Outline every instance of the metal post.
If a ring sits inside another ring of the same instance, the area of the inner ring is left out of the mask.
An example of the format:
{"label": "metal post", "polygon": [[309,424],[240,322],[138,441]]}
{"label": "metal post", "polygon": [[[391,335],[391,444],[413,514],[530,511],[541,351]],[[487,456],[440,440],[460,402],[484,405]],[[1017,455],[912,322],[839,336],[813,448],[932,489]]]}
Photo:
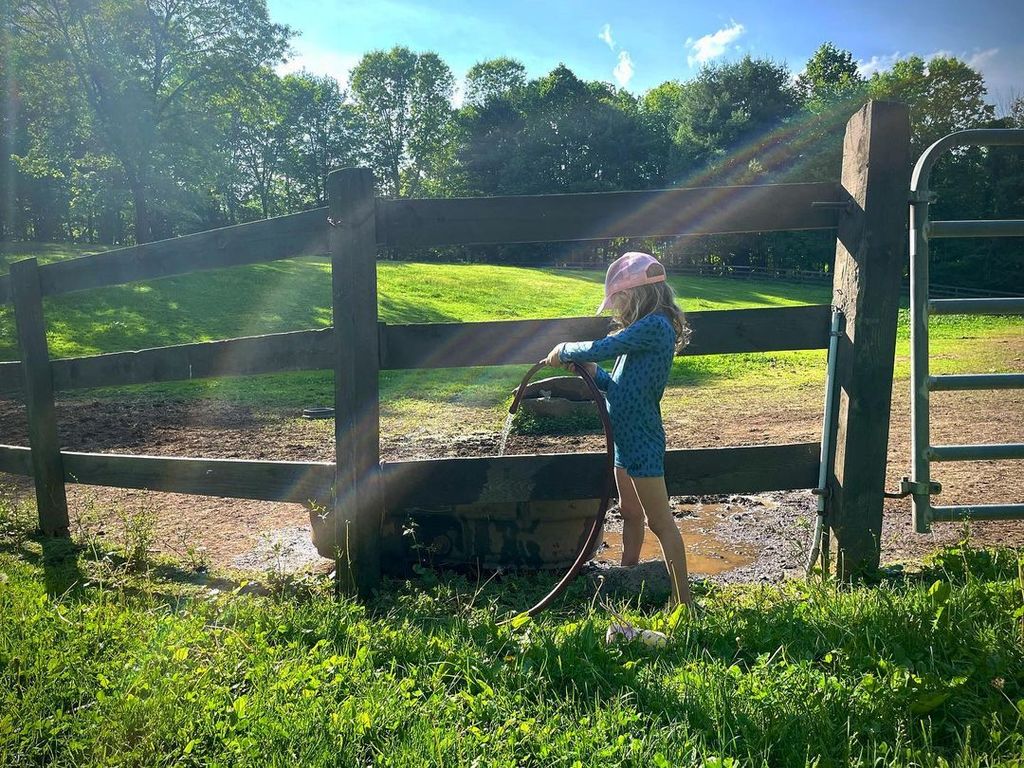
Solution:
{"label": "metal post", "polygon": [[913,519],[915,530],[920,533],[930,530],[929,408],[928,269],[928,242],[924,232],[928,221],[928,200],[926,191],[910,202],[910,245],[911,341],[911,419],[912,423],[911,446],[912,460],[911,477],[921,492],[912,493]]}

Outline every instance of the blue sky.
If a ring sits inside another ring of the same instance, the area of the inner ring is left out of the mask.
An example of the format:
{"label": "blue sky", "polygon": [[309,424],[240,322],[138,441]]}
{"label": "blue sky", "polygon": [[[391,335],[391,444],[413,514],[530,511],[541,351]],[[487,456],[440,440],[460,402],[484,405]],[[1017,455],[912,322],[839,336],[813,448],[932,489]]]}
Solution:
{"label": "blue sky", "polygon": [[661,0],[522,0],[515,2],[448,0],[268,0],[272,20],[290,25],[301,34],[293,43],[294,56],[283,72],[302,68],[344,79],[364,52],[400,45],[439,53],[459,78],[477,61],[504,55],[523,61],[531,77],[545,74],[562,61],[582,78],[615,82],[638,94],[668,79],[690,79],[704,63],[738,58],[746,53],[786,62],[796,74],[819,44],[827,40],[851,51],[865,73],[890,66],[895,59],[909,55],[956,55],[985,74],[990,101],[1003,107],[1024,89],[1024,0],[978,0],[968,3],[945,0],[819,0],[813,3],[782,0],[701,2]]}

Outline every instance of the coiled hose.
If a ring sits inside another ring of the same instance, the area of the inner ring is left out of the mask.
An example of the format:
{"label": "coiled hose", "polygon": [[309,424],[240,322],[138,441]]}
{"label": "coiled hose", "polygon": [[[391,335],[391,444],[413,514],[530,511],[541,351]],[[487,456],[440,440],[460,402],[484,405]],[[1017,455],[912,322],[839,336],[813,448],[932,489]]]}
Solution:
{"label": "coiled hose", "polygon": [[[562,593],[578,574],[601,533],[614,488],[614,449],[612,428],[604,396],[585,367],[576,363],[571,363],[571,370],[584,381],[593,396],[605,434],[606,442],[606,477],[602,492],[599,508],[585,541],[577,555],[574,562],[550,592],[535,605],[526,612],[529,616],[534,617],[552,604]],[[529,369],[517,390],[509,410],[509,414],[516,414],[524,395],[526,386],[536,373],[546,366],[546,361],[541,361]]]}

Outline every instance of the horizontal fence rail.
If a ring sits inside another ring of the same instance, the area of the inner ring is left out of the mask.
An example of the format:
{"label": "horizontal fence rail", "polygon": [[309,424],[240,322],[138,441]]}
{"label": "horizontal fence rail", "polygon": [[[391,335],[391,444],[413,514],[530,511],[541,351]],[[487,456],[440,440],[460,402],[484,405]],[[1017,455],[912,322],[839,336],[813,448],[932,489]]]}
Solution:
{"label": "horizontal fence rail", "polygon": [[[334,475],[334,464],[323,462],[269,461],[89,453],[61,451],[66,482],[90,485],[138,489],[199,495],[303,503],[311,499],[328,499]],[[32,475],[28,447],[0,445],[0,469],[15,474]]]}
{"label": "horizontal fence rail", "polygon": [[654,237],[770,231],[835,229],[838,212],[831,207],[812,207],[813,202],[842,202],[840,186],[832,182],[722,187],[575,194],[446,199],[379,199],[377,209],[378,242],[386,247],[409,248],[455,245],[599,240],[623,237]]}
{"label": "horizontal fence rail", "polygon": [[[377,243],[390,248],[423,248],[445,245],[577,241],[632,237],[653,237],[771,231],[835,229],[838,213],[834,207],[811,204],[843,202],[841,186],[831,182],[742,186],[574,194],[443,199],[377,199],[375,212]],[[328,253],[328,208],[317,209],[80,257],[40,266],[41,291],[46,296],[207,270]],[[6,275],[0,277],[0,303],[10,302],[10,281]]]}
{"label": "horizontal fence rail", "polygon": [[[389,509],[457,504],[588,499],[603,485],[606,459],[604,453],[581,453],[395,461],[382,463]],[[335,466],[331,463],[142,456],[61,451],[67,482],[71,483],[201,495],[302,503],[312,500],[329,501]],[[666,480],[670,494],[744,493],[809,488],[817,485],[819,443],[670,450],[666,454]],[[0,446],[0,470],[14,474],[32,475],[28,447]]]}
{"label": "horizontal fence rail", "polygon": [[[333,329],[328,328],[56,360],[51,361],[55,389],[66,390],[293,371],[330,369],[334,365]],[[444,368],[535,363],[560,341],[583,341],[601,338],[609,332],[609,321],[604,316],[545,320],[525,320],[464,323],[394,325],[380,324],[381,369]],[[687,315],[694,339],[683,354],[698,355],[823,349],[828,346],[829,305],[694,312]],[[19,362],[0,363],[0,393],[20,392],[22,381]]]}
{"label": "horizontal fence rail", "polygon": [[[431,459],[383,463],[388,509],[437,505],[593,498],[605,478],[605,455],[601,453],[582,453],[473,458]],[[668,450],[665,459],[665,476],[669,494],[750,493],[769,490],[789,490],[815,487],[817,480],[820,445],[816,443],[761,446]]]}
{"label": "horizontal fence rail", "polygon": [[302,212],[86,256],[43,265],[39,267],[41,288],[44,297],[110,285],[115,285],[183,274],[196,271],[222,268],[327,253],[326,209],[315,209]]}

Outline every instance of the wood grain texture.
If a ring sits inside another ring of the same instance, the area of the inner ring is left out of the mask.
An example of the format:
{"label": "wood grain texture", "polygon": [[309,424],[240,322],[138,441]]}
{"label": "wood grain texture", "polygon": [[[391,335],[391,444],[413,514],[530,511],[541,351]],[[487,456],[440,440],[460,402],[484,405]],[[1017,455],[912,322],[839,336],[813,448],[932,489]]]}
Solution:
{"label": "wood grain texture", "polygon": [[845,329],[839,340],[836,374],[839,394],[829,522],[836,537],[840,574],[845,577],[861,569],[878,567],[892,384],[901,277],[907,249],[908,196],[910,173],[910,132],[908,108],[901,103],[871,101],[849,120],[845,134],[842,184],[852,204],[839,220],[833,303],[844,313]]}
{"label": "wood grain texture", "polygon": [[377,204],[378,243],[390,248],[419,248],[446,245],[598,240],[619,237],[649,237],[836,228],[836,210],[811,206],[812,202],[836,202],[838,190],[836,183],[812,183],[524,196],[430,199],[381,199]]}
{"label": "wood grain texture", "polygon": [[40,531],[47,536],[68,536],[69,521],[58,435],[52,378],[46,336],[38,265],[34,258],[13,263],[11,267],[11,281],[23,381],[23,394],[26,407],[33,474]]}

